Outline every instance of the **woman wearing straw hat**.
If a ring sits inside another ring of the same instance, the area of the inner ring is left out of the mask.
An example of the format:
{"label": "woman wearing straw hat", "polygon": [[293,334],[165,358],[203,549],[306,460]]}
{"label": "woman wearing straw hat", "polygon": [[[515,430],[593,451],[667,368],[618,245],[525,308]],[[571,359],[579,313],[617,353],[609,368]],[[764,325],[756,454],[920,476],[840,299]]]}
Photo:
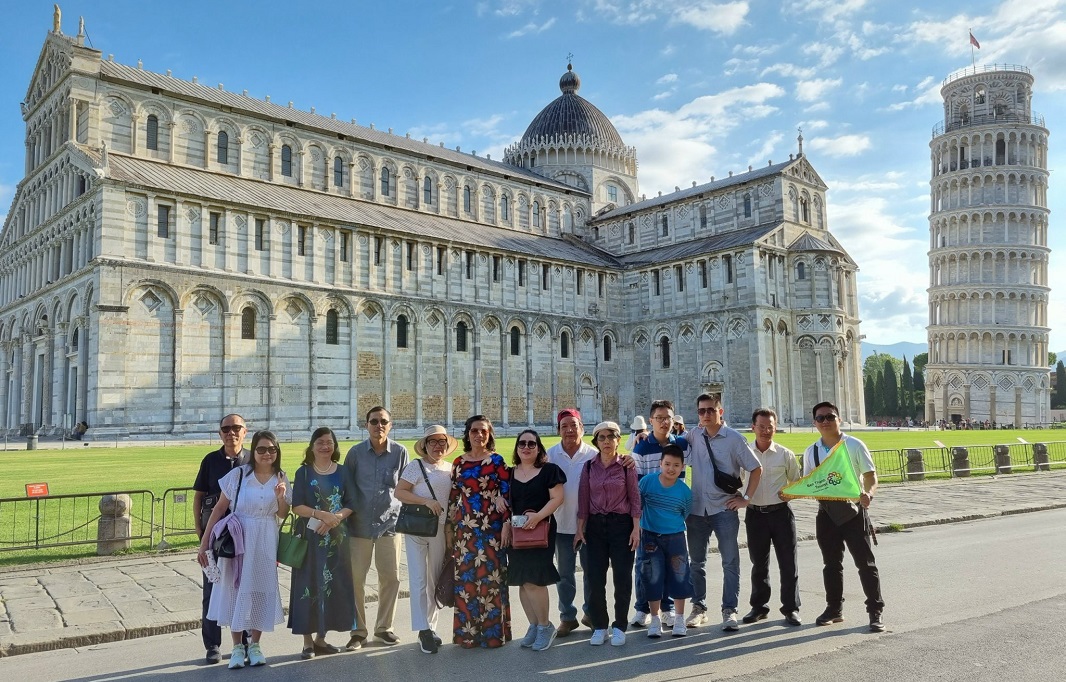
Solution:
{"label": "woman wearing straw hat", "polygon": [[444,517],[451,486],[451,462],[444,459],[457,449],[457,440],[448,434],[444,426],[434,425],[426,428],[424,436],[415,443],[414,450],[420,458],[409,462],[402,472],[394,494],[401,503],[424,505],[436,512],[441,520],[434,538],[405,535],[413,631],[417,631],[421,650],[425,653],[437,653],[441,642],[435,631],[438,609],[434,596],[438,574],[443,563],[445,548]]}
{"label": "woman wearing straw hat", "polygon": [[646,421],[642,415],[636,415],[633,419],[630,425],[631,432],[627,440],[625,448],[626,452],[632,452],[634,445],[640,440],[646,437],[648,429]]}

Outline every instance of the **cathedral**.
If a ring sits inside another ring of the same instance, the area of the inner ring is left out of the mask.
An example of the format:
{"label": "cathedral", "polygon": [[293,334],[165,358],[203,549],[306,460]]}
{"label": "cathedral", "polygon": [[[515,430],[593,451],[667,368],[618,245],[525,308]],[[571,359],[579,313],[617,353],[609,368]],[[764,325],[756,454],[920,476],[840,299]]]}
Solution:
{"label": "cathedral", "polygon": [[384,403],[401,431],[439,422],[458,429],[469,415],[482,412],[501,428],[551,424],[558,409],[577,405],[589,425],[605,418],[627,423],[657,398],[671,399],[686,417],[702,391],[721,395],[728,420],[743,427],[756,406],[776,408],[782,423],[808,423],[812,404],[832,399],[847,422],[864,423],[856,265],[827,228],[826,186],[800,147],[790,158],[648,198],[639,192],[637,154],[598,108],[579,95],[580,79],[569,65],[559,82],[560,91],[499,160],[309,110],[115,62],[85,44],[84,30],[66,36],[58,21],[45,40],[25,97],[25,176],[18,185],[0,239],[0,430],[7,434],[63,434],[84,420],[88,439],[209,435],[225,412],[241,412],[250,425],[301,438],[319,424],[358,437],[368,407]]}

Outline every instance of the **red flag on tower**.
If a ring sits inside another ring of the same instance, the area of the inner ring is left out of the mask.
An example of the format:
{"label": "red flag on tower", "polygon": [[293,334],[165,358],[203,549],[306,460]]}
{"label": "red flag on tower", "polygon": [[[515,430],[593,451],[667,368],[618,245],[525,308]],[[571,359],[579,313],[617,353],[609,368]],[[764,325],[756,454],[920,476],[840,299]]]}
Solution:
{"label": "red flag on tower", "polygon": [[977,48],[980,49],[980,44],[971,31],[969,34],[970,43]]}

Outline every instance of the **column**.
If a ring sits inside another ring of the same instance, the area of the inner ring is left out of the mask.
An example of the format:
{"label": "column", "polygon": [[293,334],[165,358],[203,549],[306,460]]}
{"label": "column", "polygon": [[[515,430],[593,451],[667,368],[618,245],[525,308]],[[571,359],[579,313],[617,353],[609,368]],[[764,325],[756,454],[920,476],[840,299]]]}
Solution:
{"label": "column", "polygon": [[[534,423],[533,414],[533,369],[532,363],[533,345],[532,341],[533,335],[530,330],[526,335],[526,356],[525,360],[526,370],[526,424],[531,425]],[[570,350],[576,351],[576,346]],[[553,348],[552,356],[554,357],[555,353]],[[572,342],[572,346],[576,345]]]}
{"label": "column", "polygon": [[482,414],[482,389],[481,378],[482,374],[479,370],[482,351],[481,346],[481,326],[475,323],[470,327],[470,332],[473,337],[473,355],[472,370],[474,374],[474,397],[473,414]]}
{"label": "column", "polygon": [[211,165],[210,158],[213,144],[212,139],[215,134],[216,133],[205,126],[204,133],[204,169],[206,170],[210,169]]}
{"label": "column", "polygon": [[273,344],[273,334],[275,327],[276,315],[270,314],[268,317],[268,325],[266,337],[267,345],[266,369],[267,383],[267,403],[265,407],[266,416],[265,423],[272,424],[273,414],[273,407],[275,403],[275,391],[280,389],[280,382],[276,382],[273,373],[273,357],[274,353]]}
{"label": "column", "polygon": [[[423,341],[420,331],[412,320],[412,327],[415,327],[415,345],[416,359],[414,381],[415,403],[415,425],[418,429],[422,429],[423,425],[423,418],[422,414],[423,404]],[[443,328],[447,329],[446,322]]]}
{"label": "column", "polygon": [[[551,361],[550,365],[551,377],[550,386],[551,384],[551,419],[553,422],[559,411],[558,400],[558,387],[557,354],[553,351],[550,355]],[[553,332],[551,336],[551,343],[553,349],[558,347],[559,342],[557,334]],[[531,419],[530,423],[534,423]]]}
{"label": "column", "polygon": [[[445,411],[445,427],[451,428],[453,421],[453,401],[451,381],[452,373],[452,355],[454,351],[454,328],[450,328],[447,322],[442,325],[444,330],[444,344],[445,348],[444,359],[444,369]],[[467,337],[467,343],[470,344],[470,336],[472,332],[468,330]]]}
{"label": "column", "polygon": [[12,427],[8,422],[8,416],[10,412],[9,395],[8,396],[9,384],[9,373],[8,358],[11,351],[11,343],[3,341],[0,345],[0,409],[2,409],[2,413],[0,413],[0,431],[5,432]]}
{"label": "column", "polygon": [[[174,224],[175,264],[180,265],[191,263],[191,238],[192,222],[186,210],[193,210],[183,200],[179,199],[175,202],[174,217]],[[203,241],[201,237],[201,255],[203,252]],[[201,221],[203,216],[201,211]]]}
{"label": "column", "polygon": [[316,336],[317,315],[311,310],[308,325],[308,365],[309,387],[309,399],[308,412],[309,418],[307,427],[310,431],[318,422],[318,407],[319,403],[318,392],[318,382]]}
{"label": "column", "polygon": [[388,406],[391,402],[390,359],[391,354],[390,351],[395,334],[395,320],[390,318],[387,323],[383,320],[382,328],[383,332],[382,347],[383,391],[382,397],[383,405]]}
{"label": "column", "polygon": [[236,392],[233,383],[233,378],[228,360],[230,356],[229,351],[231,346],[230,339],[233,332],[241,323],[239,312],[226,311],[222,315],[222,339],[221,360],[222,390],[221,403],[219,407],[219,414],[225,414],[236,401]]}
{"label": "column", "polygon": [[167,158],[169,163],[174,163],[174,158],[176,142],[175,136],[176,122],[171,120],[166,123],[169,137],[167,148]]}
{"label": "column", "polygon": [[180,389],[184,382],[184,374],[182,365],[183,353],[183,310],[176,307],[173,310],[173,318],[172,357],[173,361],[172,368],[172,395],[171,402],[170,433],[184,431],[184,425],[179,426],[179,417],[181,413],[182,394]]}
{"label": "column", "polygon": [[507,393],[507,364],[509,352],[510,334],[506,327],[501,327],[500,362],[500,395],[501,415],[500,420],[503,427],[509,426],[509,401]]}
{"label": "column", "polygon": [[350,432],[356,432],[361,422],[358,407],[358,363],[357,325],[359,314],[358,308],[348,320],[350,343],[349,352],[350,356],[349,363],[349,421],[348,428]]}
{"label": "column", "polygon": [[243,157],[243,138],[238,135],[235,139],[236,144],[237,164],[237,175],[244,178],[245,172],[245,163]]}

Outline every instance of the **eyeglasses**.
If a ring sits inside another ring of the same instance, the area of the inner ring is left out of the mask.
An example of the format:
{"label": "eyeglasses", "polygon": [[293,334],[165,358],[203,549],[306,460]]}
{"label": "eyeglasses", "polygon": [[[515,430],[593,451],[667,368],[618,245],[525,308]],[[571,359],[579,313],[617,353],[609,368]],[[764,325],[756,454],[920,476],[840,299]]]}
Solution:
{"label": "eyeglasses", "polygon": [[426,445],[430,447],[447,447],[449,442],[447,439],[426,439]]}
{"label": "eyeglasses", "polygon": [[241,424],[236,424],[234,425],[224,425],[219,427],[220,433],[239,433],[246,427]]}
{"label": "eyeglasses", "polygon": [[827,421],[832,422],[838,420],[838,415],[832,413],[828,414],[824,414],[815,416],[814,419],[817,423],[822,423]]}
{"label": "eyeglasses", "polygon": [[368,420],[368,424],[375,426],[387,426],[391,423],[388,419],[380,418],[382,419],[375,418],[371,418],[373,419]]}
{"label": "eyeglasses", "polygon": [[718,408],[714,407],[710,407],[708,408],[698,408],[697,411],[698,415],[703,416],[705,415],[717,413]]}
{"label": "eyeglasses", "polygon": [[272,446],[259,446],[255,448],[256,454],[277,454],[279,448]]}
{"label": "eyeglasses", "polygon": [[533,449],[537,448],[537,442],[530,440],[522,440],[517,442],[517,447],[522,448],[526,448]]}
{"label": "eyeglasses", "polygon": [[673,415],[659,415],[657,416],[652,416],[651,419],[658,422],[669,422],[673,420]]}
{"label": "eyeglasses", "polygon": [[601,433],[596,436],[596,440],[611,440],[620,439],[620,435],[613,433]]}

